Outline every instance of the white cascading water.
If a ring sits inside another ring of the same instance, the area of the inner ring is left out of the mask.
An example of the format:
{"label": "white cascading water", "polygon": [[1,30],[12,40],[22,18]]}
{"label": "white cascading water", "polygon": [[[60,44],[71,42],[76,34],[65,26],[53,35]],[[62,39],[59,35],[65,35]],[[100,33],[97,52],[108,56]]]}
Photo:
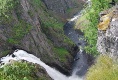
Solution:
{"label": "white cascading water", "polygon": [[[51,68],[51,67],[47,65],[38,58],[35,56],[26,52],[27,51],[21,50],[15,50],[13,54],[9,55],[5,56],[7,57],[2,57],[1,60],[1,64],[3,64],[4,62],[4,65],[1,65],[1,67],[5,67],[3,66],[6,64],[8,64],[10,60],[15,60],[16,61],[21,60],[25,60],[29,62],[36,63],[43,67],[44,69],[45,67],[45,69],[51,78],[55,80],[84,80],[76,75],[73,75],[69,77],[68,77],[65,75],[64,75],[58,71],[53,68]],[[12,57],[12,55],[15,55],[15,57]]]}

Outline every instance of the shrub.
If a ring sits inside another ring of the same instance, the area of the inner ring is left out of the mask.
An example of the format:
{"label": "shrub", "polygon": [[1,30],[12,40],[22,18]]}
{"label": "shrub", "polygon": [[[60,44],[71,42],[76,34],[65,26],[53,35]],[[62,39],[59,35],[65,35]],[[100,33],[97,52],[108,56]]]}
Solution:
{"label": "shrub", "polygon": [[36,70],[34,66],[33,65],[26,62],[13,62],[13,63],[5,65],[3,68],[0,68],[0,80],[38,80],[38,79],[34,73],[36,73],[34,71]]}

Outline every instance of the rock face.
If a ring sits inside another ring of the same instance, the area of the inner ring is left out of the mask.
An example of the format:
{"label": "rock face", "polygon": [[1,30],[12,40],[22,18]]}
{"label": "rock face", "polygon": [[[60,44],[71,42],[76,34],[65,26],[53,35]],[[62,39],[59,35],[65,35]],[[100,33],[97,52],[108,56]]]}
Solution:
{"label": "rock face", "polygon": [[[12,17],[16,19],[11,22],[13,22],[16,24],[11,24],[10,22],[10,25],[5,24],[0,26],[1,29],[0,30],[1,33],[0,34],[1,36],[0,37],[2,40],[2,44],[1,42],[0,48],[1,52],[3,50],[5,50],[5,48],[9,50],[13,47],[11,46],[18,46],[16,47],[24,49],[30,52],[33,52],[36,56],[40,57],[45,58],[48,56],[52,57],[50,56],[53,55],[53,51],[52,53],[51,48],[47,41],[47,39],[45,35],[45,33],[44,35],[41,31],[40,24],[38,17],[38,13],[37,13],[33,11],[33,7],[30,5],[28,0],[20,0],[20,3],[19,8],[20,8],[22,12],[21,13],[23,14],[20,14],[20,18],[26,22],[31,24],[32,28],[30,31],[31,32],[29,32],[23,37],[22,38],[20,41],[20,43],[16,44],[17,43],[12,43],[8,44],[7,39],[15,36],[11,33],[13,33],[13,29],[12,28],[14,25],[19,23],[21,21],[18,18],[17,12],[14,10],[11,15],[12,16],[14,16]],[[32,17],[28,14],[28,10],[29,12],[31,9],[32,13],[36,14]],[[44,54],[44,53],[47,55],[46,57]],[[21,34],[24,32],[19,33]],[[26,25],[26,24],[27,23],[23,24]],[[24,30],[26,30],[25,28]],[[17,31],[16,33],[18,33]]]}
{"label": "rock face", "polygon": [[99,52],[103,54],[108,54],[114,58],[118,58],[118,6],[116,6],[106,11],[104,11],[100,14],[103,15],[104,14],[105,15],[111,13],[112,13],[112,15],[108,17],[111,17],[111,21],[107,29],[103,31],[102,30],[98,30],[98,34],[97,47]]}
{"label": "rock face", "polygon": [[[51,10],[53,10],[55,12],[64,14],[67,8],[69,8],[73,7],[73,5],[72,1],[64,0],[43,0],[45,3],[48,9],[49,8]],[[58,4],[57,5],[57,3],[58,3]]]}
{"label": "rock face", "polygon": [[[0,57],[1,57],[7,54],[12,51],[12,47],[23,49],[29,52],[29,53],[33,53],[35,56],[40,57],[40,59],[44,62],[49,64],[50,65],[54,64],[57,66],[58,66],[64,70],[69,70],[71,66],[72,57],[71,54],[68,54],[65,58],[66,62],[62,62],[59,60],[59,56],[57,56],[53,50],[54,47],[62,47],[66,49],[67,50],[71,50],[70,42],[66,43],[68,41],[64,36],[63,29],[63,25],[59,27],[61,27],[62,28],[61,31],[57,28],[53,29],[51,25],[50,25],[51,21],[47,24],[46,24],[48,20],[47,21],[48,17],[53,19],[53,17],[51,17],[57,13],[64,14],[67,9],[70,9],[75,7],[76,5],[74,1],[83,2],[80,0],[43,0],[45,2],[45,6],[42,0],[18,0],[14,3],[15,5],[15,7],[8,9],[8,10],[5,14],[9,16],[7,19],[5,16],[0,16],[1,17],[0,20]],[[46,26],[44,31],[44,24],[43,26],[42,23],[43,22],[46,21],[45,24],[50,26],[47,27]],[[55,13],[48,14],[51,11],[48,10],[50,10]],[[7,6],[9,3],[6,5]],[[56,20],[55,22],[57,22]],[[46,33],[47,32],[49,33]]]}
{"label": "rock face", "polygon": [[[51,10],[53,10],[55,12],[64,14],[65,13],[67,9],[72,8],[76,8],[74,7],[80,6],[76,4],[82,3],[85,3],[81,0],[43,0],[45,3],[48,9],[49,8]],[[76,3],[76,2],[77,2],[78,3]]]}
{"label": "rock face", "polygon": [[[78,12],[81,8],[82,9],[83,6],[82,5],[86,2],[83,0],[43,0],[46,5],[47,8],[52,11],[56,13],[57,14],[62,15],[64,17],[68,15],[68,12],[69,14],[73,12],[74,13]],[[75,9],[75,10],[74,11],[74,9]],[[73,10],[73,11],[72,12],[72,10]],[[71,16],[72,16],[72,15],[71,14]]]}

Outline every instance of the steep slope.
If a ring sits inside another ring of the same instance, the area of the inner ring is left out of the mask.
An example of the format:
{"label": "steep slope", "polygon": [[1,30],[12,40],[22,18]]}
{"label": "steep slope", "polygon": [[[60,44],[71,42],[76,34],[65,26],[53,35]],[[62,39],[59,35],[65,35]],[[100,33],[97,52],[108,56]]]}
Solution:
{"label": "steep slope", "polygon": [[[56,13],[51,12],[47,9],[48,7],[40,0],[6,0],[0,2],[2,4],[0,10],[1,10],[0,17],[0,56],[3,56],[7,54],[12,51],[12,48],[18,48],[23,49],[41,58],[41,60],[50,65],[55,66],[62,71],[63,69],[68,70],[69,70],[71,66],[70,64],[72,61],[72,57],[70,53],[71,52],[72,54],[71,46],[72,48],[73,43],[64,35],[63,28],[63,22],[59,21],[55,14]],[[58,4],[59,3],[55,3],[54,5]],[[65,5],[66,3],[62,4]],[[49,4],[52,5],[54,4]],[[59,11],[54,11],[57,12]]]}

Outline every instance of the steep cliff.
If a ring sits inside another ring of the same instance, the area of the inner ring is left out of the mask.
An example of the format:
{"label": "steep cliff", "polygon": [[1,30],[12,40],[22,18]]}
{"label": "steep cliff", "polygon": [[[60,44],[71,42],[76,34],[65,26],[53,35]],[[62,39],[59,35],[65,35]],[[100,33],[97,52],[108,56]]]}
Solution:
{"label": "steep cliff", "polygon": [[4,0],[6,1],[1,1],[2,6],[0,9],[1,10],[0,13],[0,56],[3,56],[7,54],[12,51],[12,48],[18,48],[23,49],[31,53],[32,53],[38,57],[40,57],[41,60],[50,65],[55,66],[60,69],[63,68],[61,69],[69,70],[71,66],[70,63],[72,62],[72,58],[71,54],[72,52],[71,48],[73,44],[68,38],[64,35],[63,28],[64,23],[61,21],[59,19],[55,13],[56,12],[58,13],[59,10],[58,10],[60,6],[56,8],[48,10],[49,7],[48,6],[52,6],[52,5],[56,7],[58,3],[63,6],[67,4],[70,6],[62,7],[65,11],[66,10],[71,8],[67,8],[72,5],[71,9],[72,7],[73,9],[74,5],[72,1],[63,2],[66,0],[63,0],[59,1],[54,4],[48,4],[49,3],[53,2],[53,0],[51,1],[50,2],[45,0],[44,2],[41,0]]}
{"label": "steep cliff", "polygon": [[[100,30],[99,28],[98,33],[97,47],[99,52],[103,54],[107,54],[114,58],[114,59],[117,58],[118,58],[118,39],[117,41],[118,37],[118,6],[114,6],[114,7],[108,10],[104,11],[100,13],[102,24],[101,26],[100,24],[101,28],[107,27],[104,29],[106,30]],[[105,22],[109,19],[110,19],[110,22],[108,23]]]}
{"label": "steep cliff", "polygon": [[[38,56],[44,56],[41,58],[44,58],[49,55],[53,55],[53,52],[51,52],[51,48],[47,41],[46,36],[41,32],[40,23],[38,17],[38,13],[35,12],[33,8],[30,4],[28,0],[20,0],[19,2],[13,3],[14,7],[10,10],[9,9],[8,15],[9,17],[8,18],[4,17],[4,14],[3,17],[1,24],[0,30],[1,34],[1,48],[0,46],[1,52],[6,50],[10,50],[12,47],[13,46],[17,46],[26,50],[30,51],[34,53]],[[32,17],[30,16],[28,12],[29,11],[31,10],[33,14],[36,14]],[[44,52],[47,55],[43,55]],[[5,21],[7,20],[9,19],[9,21]]]}

